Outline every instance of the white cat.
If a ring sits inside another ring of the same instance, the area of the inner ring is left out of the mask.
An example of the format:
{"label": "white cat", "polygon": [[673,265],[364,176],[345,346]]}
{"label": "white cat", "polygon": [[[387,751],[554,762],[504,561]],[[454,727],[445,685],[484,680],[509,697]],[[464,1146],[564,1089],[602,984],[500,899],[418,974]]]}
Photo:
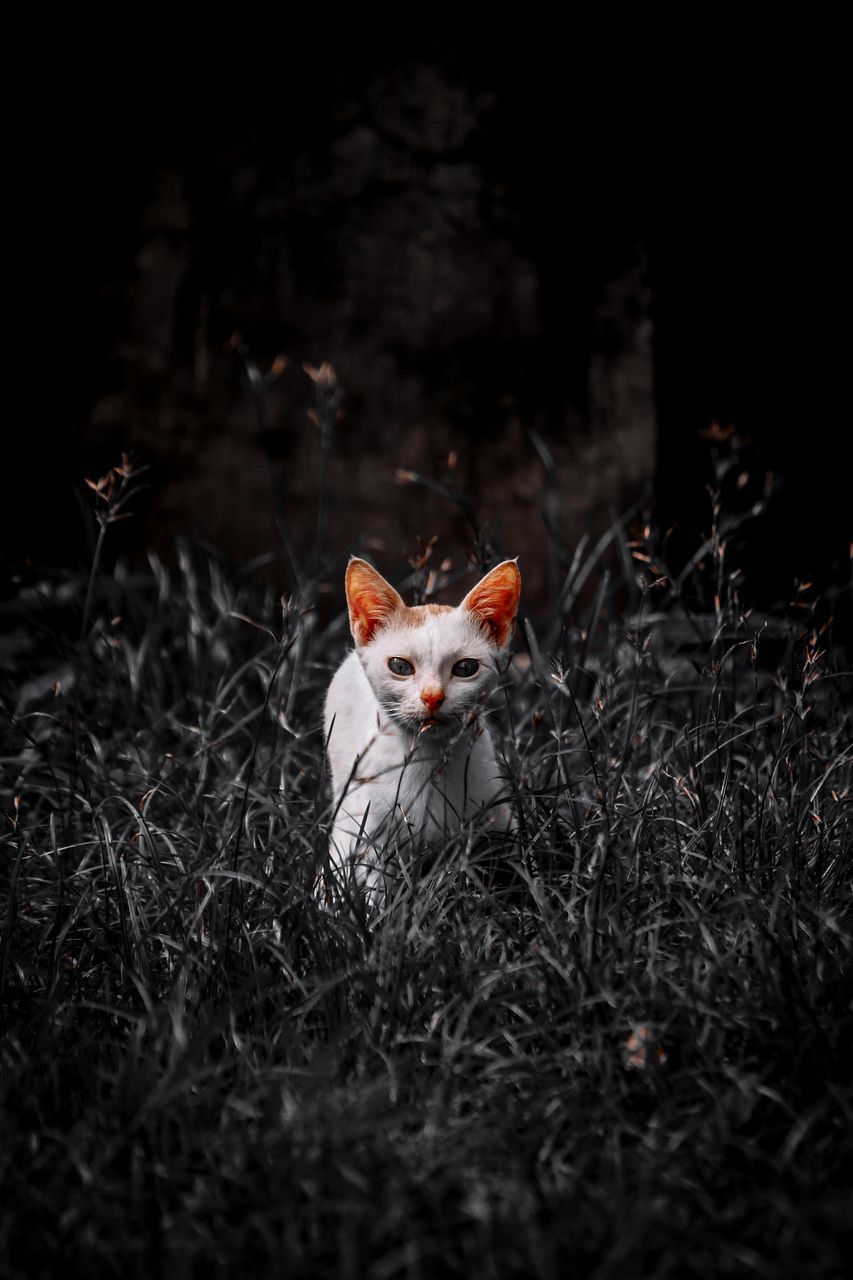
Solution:
{"label": "white cat", "polygon": [[506,831],[511,825],[511,812],[499,799],[508,790],[499,772],[493,743],[482,715],[487,697],[500,672],[500,662],[512,633],[522,581],[516,562],[506,560],[486,575],[455,608],[432,604],[408,608],[396,590],[366,561],[353,557],[346,572],[346,590],[350,624],[356,647],[336,672],[326,697],[324,721],[333,781],[335,811],[328,860],[336,888],[344,890],[352,875],[374,903],[381,901],[385,859],[401,842],[421,838],[435,847],[478,814],[492,830]]}

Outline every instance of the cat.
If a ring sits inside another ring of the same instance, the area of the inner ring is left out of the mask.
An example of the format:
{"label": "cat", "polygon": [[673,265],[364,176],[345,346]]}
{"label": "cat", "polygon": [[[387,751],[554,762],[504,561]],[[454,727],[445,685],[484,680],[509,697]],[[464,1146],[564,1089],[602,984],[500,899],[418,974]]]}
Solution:
{"label": "cat", "polygon": [[[512,825],[510,809],[499,799],[508,790],[499,770],[494,745],[483,715],[487,696],[502,670],[518,607],[522,577],[516,562],[508,559],[486,574],[456,607],[433,604],[407,607],[398,592],[365,560],[351,558],[345,580],[350,625],[356,647],[333,675],[325,703],[324,724],[333,785],[334,815],[329,850],[331,881],[339,891],[359,885],[373,906],[382,903],[386,856],[403,842],[422,839],[426,844],[436,846],[478,814],[492,831],[508,831]],[[328,900],[329,876],[317,886]]]}

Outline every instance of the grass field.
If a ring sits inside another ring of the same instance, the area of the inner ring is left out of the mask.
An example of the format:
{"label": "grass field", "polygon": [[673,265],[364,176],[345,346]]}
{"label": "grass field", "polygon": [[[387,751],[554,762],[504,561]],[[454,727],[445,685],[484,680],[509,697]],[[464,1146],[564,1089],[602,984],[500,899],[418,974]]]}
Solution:
{"label": "grass field", "polygon": [[[521,835],[517,852],[488,846],[463,829],[438,853],[401,855],[386,910],[379,920],[325,911],[311,889],[324,857],[329,821],[320,721],[323,692],[348,640],[342,613],[322,621],[311,591],[287,605],[183,545],[174,566],[55,576],[20,591],[3,670],[2,1099],[0,1272],[8,1276],[285,1277],[541,1277],[840,1276],[853,1225],[853,911],[853,738],[851,685],[820,604],[761,617],[741,615],[717,544],[694,570],[711,577],[710,612],[687,607],[687,585],[648,587],[569,556],[560,610],[523,632],[494,716]],[[621,562],[659,577],[641,548],[623,545]]]}

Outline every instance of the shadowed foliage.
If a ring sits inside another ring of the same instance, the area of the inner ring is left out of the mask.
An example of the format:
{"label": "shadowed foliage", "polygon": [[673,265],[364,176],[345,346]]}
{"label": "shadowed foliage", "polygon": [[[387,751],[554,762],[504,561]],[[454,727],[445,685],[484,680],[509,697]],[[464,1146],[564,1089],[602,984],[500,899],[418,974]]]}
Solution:
{"label": "shadowed foliage", "polygon": [[[285,603],[182,543],[175,567],[48,577],[20,590],[18,624],[3,649],[2,1050],[2,1269],[6,1275],[49,1275],[58,1264],[95,1276],[562,1276],[839,1275],[850,1218],[853,1049],[851,894],[851,689],[825,604],[801,593],[796,610],[758,618],[740,607],[718,506],[707,546],[679,580],[671,580],[652,530],[623,531],[572,558],[553,615],[520,638],[494,717],[520,833],[517,848],[490,846],[463,827],[438,851],[411,850],[392,861],[393,888],[380,919],[325,911],[312,891],[330,828],[319,709],[348,634],[343,610],[322,622],[314,581]],[[99,496],[106,529],[128,474]]]}

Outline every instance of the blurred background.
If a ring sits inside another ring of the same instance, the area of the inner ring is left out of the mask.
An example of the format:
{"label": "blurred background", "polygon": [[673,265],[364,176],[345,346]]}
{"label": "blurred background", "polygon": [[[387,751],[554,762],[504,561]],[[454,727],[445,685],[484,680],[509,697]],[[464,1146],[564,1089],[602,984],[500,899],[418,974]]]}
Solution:
{"label": "blurred background", "polygon": [[[519,45],[510,31],[497,42],[375,39],[366,58],[347,44],[281,46],[274,82],[245,99],[226,87],[170,90],[158,81],[91,81],[61,97],[40,140],[27,235],[34,280],[27,329],[35,368],[28,403],[6,459],[3,510],[6,567],[83,560],[91,535],[81,483],[132,452],[149,467],[149,490],[120,534],[131,553],[152,547],[168,557],[177,533],[190,533],[237,565],[262,557],[261,573],[291,590],[275,524],[276,501],[285,510],[298,555],[306,557],[316,535],[321,435],[309,416],[316,386],[302,368],[330,362],[344,395],[330,450],[327,569],[361,546],[391,573],[421,539],[438,536],[436,555],[463,564],[472,540],[464,509],[428,486],[399,480],[401,468],[461,491],[498,553],[522,557],[529,605],[548,606],[547,520],[568,558],[583,532],[600,533],[618,512],[654,513],[674,565],[690,556],[709,527],[709,434],[733,426],[743,440],[744,504],[772,489],[770,506],[742,551],[758,600],[786,599],[798,578],[824,585],[849,573],[849,479],[842,462],[847,410],[837,306],[845,237],[833,82],[799,90],[795,65],[736,42],[702,61],[685,44],[671,63],[539,36]],[[287,362],[264,397],[269,430],[262,436],[233,335],[266,372],[278,356]]]}

